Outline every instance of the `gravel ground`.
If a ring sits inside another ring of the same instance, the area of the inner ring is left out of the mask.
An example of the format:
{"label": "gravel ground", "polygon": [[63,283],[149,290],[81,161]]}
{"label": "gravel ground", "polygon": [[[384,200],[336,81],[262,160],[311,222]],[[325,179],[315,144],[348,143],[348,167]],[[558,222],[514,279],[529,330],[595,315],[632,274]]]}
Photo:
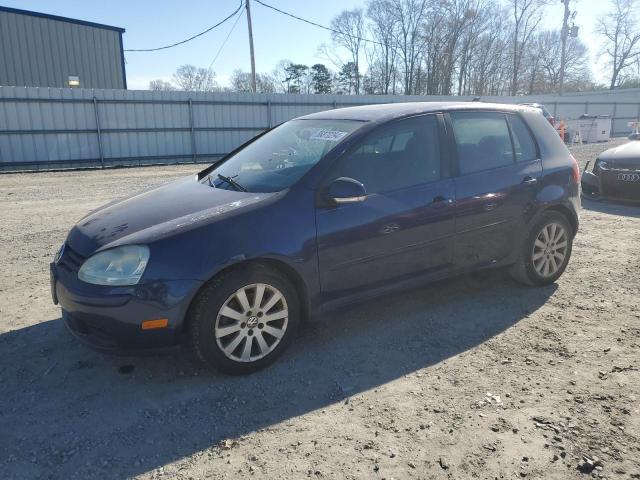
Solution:
{"label": "gravel ground", "polygon": [[[582,223],[569,267],[556,284],[538,289],[519,287],[498,271],[481,282],[462,278],[376,300],[304,328],[296,344],[273,367],[248,377],[228,377],[202,370],[186,352],[173,356],[136,358],[104,356],[80,345],[65,332],[49,296],[48,262],[74,222],[91,209],[134,190],[159,184],[198,170],[193,165],[100,171],[1,175],[0,288],[0,474],[4,478],[241,478],[452,478],[640,478],[640,211],[640,207],[590,201],[583,204]],[[573,148],[573,152],[582,164],[615,142]]]}

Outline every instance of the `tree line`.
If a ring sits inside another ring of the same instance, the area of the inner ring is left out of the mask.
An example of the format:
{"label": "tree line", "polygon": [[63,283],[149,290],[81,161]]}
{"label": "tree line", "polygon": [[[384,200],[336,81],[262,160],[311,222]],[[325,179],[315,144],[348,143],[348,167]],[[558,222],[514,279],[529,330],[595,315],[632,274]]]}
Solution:
{"label": "tree line", "polygon": [[[544,30],[540,25],[551,0],[367,0],[365,7],[342,11],[331,22],[331,44],[320,44],[317,54],[327,62],[307,65],[288,60],[281,60],[272,72],[257,74],[257,91],[263,93],[470,95],[515,95],[559,92],[560,87],[562,30]],[[609,0],[610,12],[597,20],[596,31],[602,42],[597,54],[606,64],[610,78],[605,86],[594,83],[589,61],[589,50],[574,28],[567,32],[564,91],[581,91],[605,88],[640,87],[640,26],[633,0]],[[186,90],[251,92],[250,73],[240,70],[233,71],[228,86],[220,87],[213,71],[191,65],[180,66],[170,82],[159,80],[151,82],[150,90],[179,89]]]}

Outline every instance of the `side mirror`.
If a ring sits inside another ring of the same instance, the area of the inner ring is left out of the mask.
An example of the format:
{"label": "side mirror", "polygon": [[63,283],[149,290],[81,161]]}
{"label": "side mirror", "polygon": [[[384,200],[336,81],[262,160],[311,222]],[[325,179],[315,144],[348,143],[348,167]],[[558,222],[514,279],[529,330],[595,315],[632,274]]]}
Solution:
{"label": "side mirror", "polygon": [[360,202],[365,200],[367,193],[364,185],[360,182],[352,178],[346,177],[341,177],[332,181],[327,187],[325,191],[325,198],[330,202],[334,204],[339,204]]}

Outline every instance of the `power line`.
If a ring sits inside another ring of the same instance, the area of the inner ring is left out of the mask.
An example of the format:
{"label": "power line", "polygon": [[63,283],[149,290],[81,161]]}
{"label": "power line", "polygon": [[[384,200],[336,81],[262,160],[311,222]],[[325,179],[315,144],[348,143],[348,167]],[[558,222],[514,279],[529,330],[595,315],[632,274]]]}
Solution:
{"label": "power line", "polygon": [[145,49],[125,49],[124,52],[150,52],[168,49],[176,46],[184,44],[197,38],[203,35],[220,26],[236,15],[244,6],[243,1],[241,0],[239,5],[236,10],[221,21],[214,25],[201,32],[186,39],[172,44],[160,47]]}
{"label": "power line", "polygon": [[209,65],[208,69],[210,70],[216,61],[223,49],[229,39],[237,24],[242,15],[243,12],[239,12],[241,13],[237,15],[236,19],[226,37],[221,45],[218,50],[213,59]]}
{"label": "power line", "polygon": [[337,30],[317,23],[303,18],[288,12],[282,10],[278,8],[271,5],[267,4],[260,0],[255,0],[256,2],[265,7],[273,10],[284,15],[288,16],[297,20],[317,27],[337,34],[347,36],[358,40],[375,44],[382,46],[387,46],[381,42],[380,42],[363,37],[361,37]]}

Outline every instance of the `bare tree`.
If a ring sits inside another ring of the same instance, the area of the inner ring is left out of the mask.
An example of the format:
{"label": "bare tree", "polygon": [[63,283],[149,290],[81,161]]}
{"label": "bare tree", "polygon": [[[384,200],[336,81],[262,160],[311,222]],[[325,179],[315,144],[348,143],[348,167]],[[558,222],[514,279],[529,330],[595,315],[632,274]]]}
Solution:
{"label": "bare tree", "polygon": [[203,68],[199,68],[193,65],[187,64],[179,67],[173,75],[173,80],[178,87],[182,90],[189,91],[201,91],[205,92],[220,91],[220,88],[216,80],[215,72],[209,69]]}
{"label": "bare tree", "polygon": [[508,4],[511,10],[513,23],[512,44],[512,61],[511,84],[510,91],[511,95],[517,95],[519,86],[519,76],[523,55],[531,39],[542,19],[543,8],[548,2],[548,0],[508,0]]}
{"label": "bare tree", "polygon": [[422,25],[426,15],[426,0],[390,0],[398,27],[398,37],[397,41],[398,53],[402,63],[403,68],[404,94],[410,94],[414,93],[414,78],[421,58],[424,52],[425,38],[421,33]]}
{"label": "bare tree", "polygon": [[355,82],[355,94],[360,94],[360,55],[365,29],[363,11],[360,7],[353,10],[346,10],[342,12],[331,21],[331,27],[333,31],[331,35],[334,42],[349,51],[356,75]]}
{"label": "bare tree", "polygon": [[422,53],[425,67],[425,72],[423,76],[424,89],[424,93],[432,95],[436,95],[441,93],[442,77],[442,72],[447,40],[444,12],[440,9],[432,9],[429,15],[425,20],[421,28],[421,34],[424,40],[425,49]]}
{"label": "bare tree", "polygon": [[458,87],[457,89],[458,95],[469,94],[472,79],[473,69],[473,60],[478,55],[483,36],[489,29],[492,15],[495,11],[491,8],[492,0],[473,0],[466,3],[464,11],[464,21],[460,43],[460,53],[457,55],[458,59],[458,71],[457,75]]}
{"label": "bare tree", "polygon": [[395,93],[395,87],[397,72],[397,53],[398,25],[392,2],[388,0],[369,0],[366,15],[370,22],[369,29],[373,40],[377,42],[371,48],[369,54],[369,70],[373,70],[370,75],[371,79],[371,90],[383,94]]}
{"label": "bare tree", "polygon": [[[539,83],[532,88],[529,93],[558,92],[560,84],[561,58],[561,32],[557,30],[540,32],[532,43],[532,49],[539,60]],[[565,84],[569,86],[583,84],[589,81],[591,76],[588,65],[588,50],[585,44],[579,39],[575,37],[568,37],[565,64]]]}
{"label": "bare tree", "polygon": [[170,82],[160,79],[156,79],[158,80],[153,80],[149,82],[149,90],[158,91],[175,91],[176,87]]}
{"label": "bare tree", "polygon": [[542,67],[543,59],[545,53],[543,47],[547,46],[545,40],[547,39],[541,34],[534,36],[523,54],[524,59],[521,78],[523,86],[522,91],[526,89],[526,93],[530,95],[538,91],[545,86],[545,75]]}
{"label": "bare tree", "polygon": [[450,95],[452,87],[455,70],[457,66],[462,66],[459,61],[464,55],[473,44],[475,32],[472,26],[477,25],[479,7],[476,0],[450,0],[442,3],[441,7],[442,11],[441,17],[445,22],[445,38],[444,53],[441,64],[441,94]]}
{"label": "bare tree", "polygon": [[[283,92],[317,93],[329,91],[345,94],[387,94],[401,91],[406,94],[450,95],[453,91],[459,95],[498,95],[553,92],[558,90],[560,66],[560,40],[558,31],[540,32],[540,26],[545,7],[551,0],[366,0],[366,15],[359,9],[343,12],[333,20],[332,45],[321,44],[317,55],[326,57],[333,70],[317,65],[308,70],[305,65],[289,61],[280,62],[273,75],[275,85]],[[618,77],[614,84],[629,86],[640,82],[640,42],[636,19],[629,6],[634,0],[611,0],[619,7],[601,23],[611,32],[618,31],[618,48],[610,48],[608,52],[619,52],[615,64]],[[593,87],[586,46],[578,38],[570,37],[565,71],[567,85],[577,91]],[[244,83],[243,77],[234,76],[232,82],[238,91]]]}
{"label": "bare tree", "polygon": [[[246,72],[238,69],[233,71],[230,81],[232,90],[238,92],[253,92],[252,80],[250,72]],[[271,75],[258,73],[256,76],[256,93],[276,93],[277,89],[275,80]]]}
{"label": "bare tree", "polygon": [[339,70],[348,60],[346,61],[342,58],[339,51],[332,46],[324,42],[319,45],[317,49],[316,56],[323,58],[329,62],[334,68]]}
{"label": "bare tree", "polygon": [[606,38],[603,54],[608,57],[608,62],[611,68],[610,89],[614,89],[620,82],[620,78],[628,67],[632,66],[640,57],[640,33],[636,14],[637,0],[611,0],[613,11],[597,21],[597,32]]}

